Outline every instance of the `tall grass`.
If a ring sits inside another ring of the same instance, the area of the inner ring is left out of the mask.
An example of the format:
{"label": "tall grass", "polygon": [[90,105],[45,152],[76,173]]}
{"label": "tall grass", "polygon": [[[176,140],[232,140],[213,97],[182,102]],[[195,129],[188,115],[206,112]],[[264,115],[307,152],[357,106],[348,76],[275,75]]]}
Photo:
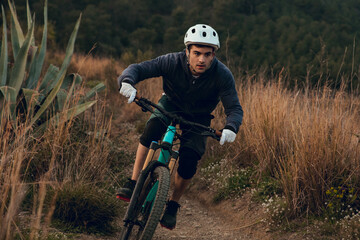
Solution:
{"label": "tall grass", "polygon": [[265,79],[260,75],[255,78],[250,78],[241,79],[239,87],[240,100],[244,109],[244,123],[236,143],[231,149],[238,154],[238,161],[252,161],[257,171],[259,177],[269,175],[279,180],[290,211],[290,215],[294,216],[305,212],[320,213],[325,206],[326,192],[330,187],[351,185],[359,191],[360,187],[359,175],[360,151],[359,137],[360,129],[360,97],[354,93],[349,93],[343,88],[336,90],[332,90],[325,86],[320,89],[312,89],[308,87],[301,89],[287,90],[279,79]]}

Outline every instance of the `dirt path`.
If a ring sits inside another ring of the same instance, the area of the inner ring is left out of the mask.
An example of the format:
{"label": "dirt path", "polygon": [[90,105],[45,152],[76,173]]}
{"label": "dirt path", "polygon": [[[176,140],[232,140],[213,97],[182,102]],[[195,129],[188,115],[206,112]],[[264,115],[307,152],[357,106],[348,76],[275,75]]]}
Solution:
{"label": "dirt path", "polygon": [[196,240],[204,239],[209,240],[216,240],[220,239],[225,240],[250,239],[259,239],[244,231],[241,227],[235,226],[231,223],[231,219],[225,219],[233,217],[230,215],[224,216],[224,214],[217,211],[217,209],[211,210],[208,209],[196,199],[193,199],[189,196],[185,196],[182,202],[182,206],[178,215],[177,227],[173,230],[168,230],[159,226],[153,239],[156,240],[173,240],[177,239]]}

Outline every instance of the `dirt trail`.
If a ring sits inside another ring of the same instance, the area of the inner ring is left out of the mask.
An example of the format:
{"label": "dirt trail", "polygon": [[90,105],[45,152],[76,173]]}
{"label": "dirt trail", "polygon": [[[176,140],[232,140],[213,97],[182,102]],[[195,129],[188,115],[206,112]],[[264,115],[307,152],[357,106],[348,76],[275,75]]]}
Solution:
{"label": "dirt trail", "polygon": [[[196,240],[201,239],[212,240],[216,240],[220,239],[224,240],[251,239],[261,239],[255,234],[248,231],[239,224],[234,225],[234,215],[229,215],[219,211],[217,208],[210,210],[196,199],[193,198],[189,195],[185,195],[181,202],[182,206],[178,215],[177,227],[171,231],[161,227],[158,228],[153,239],[156,240],[162,240],[169,239],[173,240],[177,239]],[[236,211],[234,208],[234,214]],[[260,238],[265,239],[267,238]]]}

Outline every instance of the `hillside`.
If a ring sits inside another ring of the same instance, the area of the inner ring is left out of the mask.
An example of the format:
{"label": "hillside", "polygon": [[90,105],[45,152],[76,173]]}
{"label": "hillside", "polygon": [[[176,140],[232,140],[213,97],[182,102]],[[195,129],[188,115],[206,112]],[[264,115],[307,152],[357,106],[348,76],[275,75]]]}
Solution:
{"label": "hillside", "polygon": [[[360,22],[359,17],[360,7],[357,0],[343,1],[339,0],[323,1],[319,0],[295,1],[276,0],[271,2],[262,0],[237,0],[225,1],[219,0],[195,1],[186,1],[172,0],[168,1],[152,0],[106,0],[102,1],[84,0],[77,1],[63,0],[49,0],[49,20],[52,26],[49,38],[53,48],[64,48],[67,42],[67,38],[77,17],[82,13],[83,19],[77,42],[77,48],[79,52],[86,53],[95,46],[94,52],[104,56],[121,57],[126,64],[169,52],[183,50],[183,35],[189,27],[197,23],[205,23],[211,25],[219,32],[222,47],[219,52],[220,59],[229,64],[236,76],[257,69],[266,69],[268,73],[277,73],[284,67],[288,70],[292,80],[288,83],[293,86],[295,81],[304,82],[306,75],[315,84],[330,79],[331,87],[338,87],[340,82],[339,76],[344,74],[353,81],[353,86],[359,83],[358,77],[360,49],[358,48],[357,35],[360,29]],[[30,1],[31,7],[37,12],[37,16],[41,16],[43,0]],[[25,4],[21,1],[16,1],[19,14],[25,23]]]}

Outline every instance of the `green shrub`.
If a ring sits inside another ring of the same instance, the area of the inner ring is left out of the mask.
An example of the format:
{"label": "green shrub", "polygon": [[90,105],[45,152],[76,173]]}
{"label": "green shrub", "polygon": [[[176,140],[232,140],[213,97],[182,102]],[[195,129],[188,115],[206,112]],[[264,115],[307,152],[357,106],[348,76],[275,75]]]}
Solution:
{"label": "green shrub", "polygon": [[213,201],[216,203],[222,201],[220,200],[226,199],[230,197],[236,197],[240,196],[244,193],[247,188],[251,187],[251,169],[242,169],[240,170],[232,173],[228,173],[228,174],[224,176],[224,182],[215,195]]}
{"label": "green shrub", "polygon": [[256,186],[255,190],[252,197],[253,200],[262,202],[271,197],[273,197],[276,195],[280,195],[282,194],[282,190],[281,185],[278,180],[272,177],[263,177]]}
{"label": "green shrub", "polygon": [[120,214],[121,205],[114,195],[100,189],[92,184],[79,183],[74,185],[70,184],[66,184],[58,193],[56,201],[56,206],[53,217],[56,221],[56,226],[63,229],[71,229],[71,231],[76,231],[92,233],[102,233],[106,234],[114,232],[114,227],[113,222]]}

